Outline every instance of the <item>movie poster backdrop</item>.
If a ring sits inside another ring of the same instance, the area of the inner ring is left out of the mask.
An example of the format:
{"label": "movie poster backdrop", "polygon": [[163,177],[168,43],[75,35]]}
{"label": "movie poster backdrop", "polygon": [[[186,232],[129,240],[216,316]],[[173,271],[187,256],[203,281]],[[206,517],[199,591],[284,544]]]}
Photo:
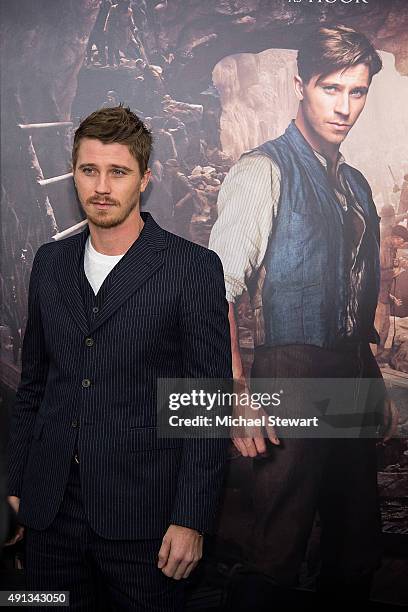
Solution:
{"label": "movie poster backdrop", "polygon": [[[2,236],[1,291],[1,383],[3,391],[15,390],[19,377],[22,340],[27,318],[27,292],[33,257],[41,244],[80,232],[85,223],[73,184],[70,161],[73,134],[81,119],[96,109],[124,103],[137,113],[152,131],[155,145],[150,161],[152,179],[141,205],[166,229],[206,247],[217,215],[217,196],[227,172],[242,153],[282,133],[296,113],[297,103],[293,88],[298,40],[319,22],[350,25],[369,36],[381,54],[385,68],[373,80],[365,110],[341,150],[348,162],[362,171],[371,186],[382,230],[395,221],[407,226],[408,194],[408,39],[408,4],[403,0],[332,1],[258,0],[243,1],[143,0],[116,3],[110,0],[22,0],[2,3],[1,94],[1,199]],[[401,399],[398,435],[386,448],[379,448],[379,480],[385,534],[408,534],[408,406]],[[241,458],[231,445],[228,473],[218,529],[219,556],[240,561],[241,534],[250,526],[250,460]],[[388,337],[378,361],[387,384],[403,397],[408,385],[408,262],[403,248],[398,254],[401,269],[394,287],[398,301],[391,312]],[[247,376],[250,380],[254,337],[254,317],[250,299],[246,292],[236,305],[240,346]]]}

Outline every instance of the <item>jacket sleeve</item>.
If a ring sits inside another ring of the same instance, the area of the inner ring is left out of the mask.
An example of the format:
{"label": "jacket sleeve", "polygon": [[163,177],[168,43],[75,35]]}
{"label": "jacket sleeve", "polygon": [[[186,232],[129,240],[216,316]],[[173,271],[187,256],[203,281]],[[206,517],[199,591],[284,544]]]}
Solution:
{"label": "jacket sleeve", "polygon": [[[184,283],[181,305],[180,324],[184,378],[232,379],[231,351],[228,318],[228,304],[225,298],[225,289],[222,265],[217,255],[209,250],[202,250],[193,262]],[[196,439],[185,439],[183,446],[183,452],[179,474],[177,494],[173,508],[171,523],[193,528],[200,532],[210,532],[215,516],[225,468],[228,439]]]}
{"label": "jacket sleeve", "polygon": [[22,366],[20,383],[17,391],[15,404],[12,410],[8,450],[8,495],[20,496],[23,477],[33,430],[36,414],[43,398],[47,379],[49,363],[45,345],[39,300],[39,291],[40,279],[43,272],[44,254],[47,250],[45,244],[37,252],[34,260],[30,279],[28,301],[28,318],[23,342],[22,355]]}

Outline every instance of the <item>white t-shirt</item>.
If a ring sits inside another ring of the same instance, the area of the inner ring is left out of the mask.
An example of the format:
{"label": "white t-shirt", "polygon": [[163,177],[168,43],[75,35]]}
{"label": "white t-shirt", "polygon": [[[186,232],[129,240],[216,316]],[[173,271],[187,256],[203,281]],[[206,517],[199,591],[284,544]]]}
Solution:
{"label": "white t-shirt", "polygon": [[90,237],[89,235],[85,246],[84,263],[84,270],[87,278],[96,296],[105,279],[111,271],[124,255],[125,253],[118,255],[107,255],[97,252],[92,245]]}

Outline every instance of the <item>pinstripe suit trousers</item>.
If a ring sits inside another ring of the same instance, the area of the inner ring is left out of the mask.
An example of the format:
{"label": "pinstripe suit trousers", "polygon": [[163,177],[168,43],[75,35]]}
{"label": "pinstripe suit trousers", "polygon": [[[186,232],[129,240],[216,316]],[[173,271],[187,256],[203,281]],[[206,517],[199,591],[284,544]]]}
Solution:
{"label": "pinstripe suit trousers", "polygon": [[85,514],[82,501],[79,467],[73,460],[67,486],[60,509],[51,526],[43,531],[27,528],[26,541],[26,584],[28,590],[70,591],[70,611],[101,612],[101,601],[108,602],[108,610],[123,611],[180,612],[184,607],[184,583],[165,576],[157,567],[157,556],[162,541],[156,539],[134,540],[113,540],[101,537],[91,528]]}

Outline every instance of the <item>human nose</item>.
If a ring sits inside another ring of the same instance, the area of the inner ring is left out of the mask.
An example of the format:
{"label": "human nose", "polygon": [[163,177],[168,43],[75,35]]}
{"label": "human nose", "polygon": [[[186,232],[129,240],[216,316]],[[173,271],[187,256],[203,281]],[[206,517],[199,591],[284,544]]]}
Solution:
{"label": "human nose", "polygon": [[95,191],[100,194],[103,194],[110,193],[111,190],[107,174],[106,174],[102,172],[100,173],[99,173],[97,181],[95,187]]}
{"label": "human nose", "polygon": [[346,92],[339,94],[336,99],[336,101],[335,112],[344,116],[348,116],[350,113],[350,103],[348,94]]}

